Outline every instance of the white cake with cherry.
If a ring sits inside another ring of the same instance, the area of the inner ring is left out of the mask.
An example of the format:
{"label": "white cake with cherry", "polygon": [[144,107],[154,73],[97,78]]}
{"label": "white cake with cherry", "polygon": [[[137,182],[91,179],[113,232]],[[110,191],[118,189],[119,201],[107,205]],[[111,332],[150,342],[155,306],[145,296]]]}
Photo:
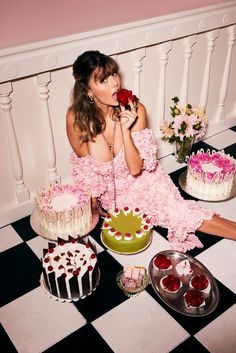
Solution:
{"label": "white cake with cherry", "polygon": [[92,223],[91,200],[91,196],[81,188],[81,187],[69,184],[54,184],[48,188],[43,189],[37,192],[36,197],[36,203],[39,219],[39,223],[47,237],[52,240],[56,240],[60,238],[67,240],[69,235],[74,238],[87,234],[91,228]]}
{"label": "white cake with cherry", "polygon": [[215,201],[229,198],[233,187],[236,170],[236,161],[229,155],[224,153],[224,151],[217,152],[215,151],[210,152],[208,149],[206,153],[202,148],[195,154],[193,153],[188,160],[186,182],[186,190],[193,193],[198,198],[205,200],[215,200]]}
{"label": "white cake with cherry", "polygon": [[47,249],[44,249],[44,254],[42,260],[42,273],[41,284],[49,294],[58,299],[69,301],[81,299],[92,293],[96,288],[99,282],[100,275],[97,262],[97,257],[93,245],[88,241],[87,243],[81,239],[69,238],[68,242],[60,238],[57,245],[54,243],[49,243]]}

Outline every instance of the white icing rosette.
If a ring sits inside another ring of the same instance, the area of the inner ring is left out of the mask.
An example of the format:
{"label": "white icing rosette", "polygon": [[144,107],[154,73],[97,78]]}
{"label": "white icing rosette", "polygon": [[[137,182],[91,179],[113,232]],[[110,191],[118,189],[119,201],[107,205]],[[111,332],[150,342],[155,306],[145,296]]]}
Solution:
{"label": "white icing rosette", "polygon": [[116,217],[120,214],[120,210],[117,208],[116,208],[110,212],[114,217]]}
{"label": "white icing rosette", "polygon": [[110,228],[108,231],[108,235],[113,236],[115,235],[116,231],[114,228]]}
{"label": "white icing rosette", "polygon": [[112,227],[108,224],[110,223],[105,222],[103,223],[101,228],[104,229],[109,229]]}
{"label": "white icing rosette", "polygon": [[151,226],[150,227],[152,226],[151,219],[146,216],[143,220],[142,218],[142,224],[146,224]]}
{"label": "white icing rosette", "polygon": [[123,213],[126,215],[130,214],[131,210],[131,209],[127,206],[123,208]]}
{"label": "white icing rosette", "polygon": [[109,222],[111,222],[112,219],[110,215],[109,214],[104,217],[104,221]]}
{"label": "white icing rosette", "polygon": [[135,236],[138,238],[142,238],[143,236],[143,232],[141,230],[137,230],[135,233]]}
{"label": "white icing rosette", "polygon": [[133,237],[131,233],[126,233],[125,236],[125,240],[128,240],[129,241],[133,239]]}
{"label": "white icing rosette", "polygon": [[149,231],[152,227],[152,225],[150,224],[144,224],[140,226],[142,227],[140,228],[144,229],[142,230],[146,232]]}
{"label": "white icing rosette", "polygon": [[117,231],[116,233],[115,231],[115,239],[117,240],[121,240],[122,238],[122,234],[121,233]]}
{"label": "white icing rosette", "polygon": [[139,216],[141,214],[141,210],[137,207],[133,210],[133,215],[135,216]]}

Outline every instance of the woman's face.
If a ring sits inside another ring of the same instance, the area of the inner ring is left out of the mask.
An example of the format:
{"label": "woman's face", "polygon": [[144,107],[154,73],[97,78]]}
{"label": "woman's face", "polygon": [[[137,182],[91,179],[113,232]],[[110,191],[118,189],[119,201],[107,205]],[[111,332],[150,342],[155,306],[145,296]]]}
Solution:
{"label": "woman's face", "polygon": [[97,76],[93,73],[89,81],[88,87],[89,85],[88,95],[93,97],[94,100],[97,105],[98,106],[102,109],[106,106],[116,106],[118,105],[117,96],[117,92],[120,88],[121,81],[118,73],[114,73],[101,81]]}

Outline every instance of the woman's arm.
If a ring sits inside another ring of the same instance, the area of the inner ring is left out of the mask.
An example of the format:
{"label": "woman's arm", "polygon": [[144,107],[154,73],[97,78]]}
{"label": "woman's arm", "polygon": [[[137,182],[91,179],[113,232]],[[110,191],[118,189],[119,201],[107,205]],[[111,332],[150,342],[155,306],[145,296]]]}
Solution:
{"label": "woman's arm", "polygon": [[121,129],[123,137],[124,149],[126,162],[131,174],[136,175],[140,174],[143,166],[143,161],[137,148],[134,143],[132,138],[131,131],[139,131],[145,129],[147,126],[147,121],[146,110],[143,104],[138,103],[137,112],[134,107],[131,101],[130,103],[131,111],[125,109],[121,107],[122,110],[120,114]]}
{"label": "woman's arm", "polygon": [[[69,111],[66,117],[66,128],[68,139],[72,148],[79,158],[80,157],[84,157],[88,155],[89,154],[88,145],[87,143],[80,142],[79,135],[80,137],[79,130],[77,132],[74,127],[74,114],[70,111]],[[92,197],[91,203],[92,213],[98,213],[102,216],[106,216],[108,214],[101,209],[101,204],[100,200],[96,197]],[[87,176],[88,175],[83,176],[86,178]]]}
{"label": "woman's arm", "polygon": [[89,154],[88,148],[88,144],[80,141],[80,135],[79,131],[75,130],[74,123],[74,113],[70,110],[69,110],[66,117],[66,126],[67,136],[71,146],[74,151],[77,155],[79,157],[83,157]]}

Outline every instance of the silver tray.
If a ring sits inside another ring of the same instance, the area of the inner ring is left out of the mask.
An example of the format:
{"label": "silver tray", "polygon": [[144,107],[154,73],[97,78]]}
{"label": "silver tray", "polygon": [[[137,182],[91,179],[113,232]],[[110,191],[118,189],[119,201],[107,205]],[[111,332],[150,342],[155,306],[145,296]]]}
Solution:
{"label": "silver tray", "polygon": [[[38,213],[37,209],[35,209],[31,215],[30,218],[30,224],[33,230],[39,235],[48,240],[55,241],[57,241],[57,237],[55,233],[51,233],[50,231],[47,231],[40,225]],[[86,234],[78,235],[78,237],[80,237],[87,236],[95,227],[99,220],[99,214],[93,214],[92,217],[92,223],[91,228],[89,228],[86,232]]]}
{"label": "silver tray", "polygon": [[[220,296],[218,287],[216,282],[214,278],[207,268],[199,261],[191,256],[184,253],[179,252],[170,250],[166,250],[158,253],[150,260],[148,271],[149,275],[152,286],[156,293],[169,307],[182,314],[189,316],[197,317],[201,316],[205,316],[213,312],[217,306],[219,301]],[[185,306],[183,294],[189,289],[190,289],[189,282],[191,278],[196,275],[205,275],[208,279],[210,283],[211,288],[209,294],[204,294],[205,304],[203,307],[195,308],[188,308]],[[177,293],[171,293],[164,291],[160,285],[161,277],[171,274],[179,277],[182,282],[182,286]],[[156,270],[153,266],[153,261],[156,256],[162,254],[168,256],[171,260],[173,265],[170,270]],[[193,272],[191,275],[183,276],[179,276],[175,269],[175,265],[184,260],[189,260]]]}
{"label": "silver tray", "polygon": [[211,201],[215,202],[220,201],[225,201],[231,199],[236,196],[236,178],[234,178],[233,186],[230,194],[228,197],[224,197],[220,196],[221,197],[211,196],[205,196],[196,192],[195,192],[189,188],[186,184],[186,178],[187,170],[185,170],[180,174],[179,179],[179,184],[182,190],[194,197],[199,199],[200,200],[207,201],[211,202]]}

